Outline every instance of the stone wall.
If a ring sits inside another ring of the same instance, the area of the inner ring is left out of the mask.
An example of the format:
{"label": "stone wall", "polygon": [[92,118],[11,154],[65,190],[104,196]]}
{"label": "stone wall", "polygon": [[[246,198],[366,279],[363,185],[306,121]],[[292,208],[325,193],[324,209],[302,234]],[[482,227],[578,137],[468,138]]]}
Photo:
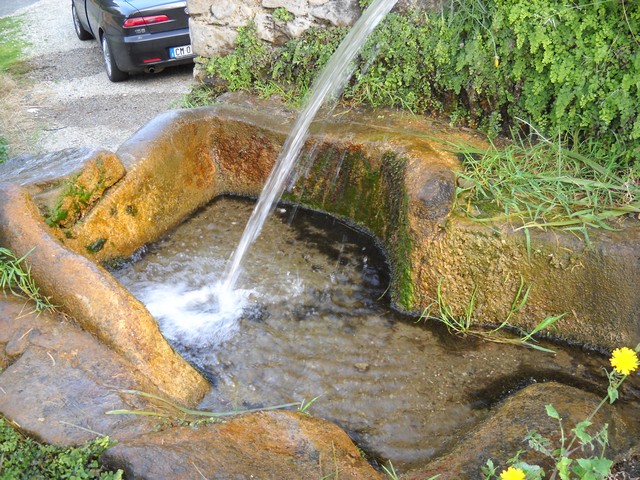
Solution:
{"label": "stone wall", "polygon": [[[229,0],[225,1],[213,0],[186,0],[190,17],[190,29],[194,51],[200,56],[208,58],[228,53],[234,48],[238,28],[244,26],[252,20],[256,25],[258,37],[267,42],[277,45],[281,45],[291,38],[297,38],[309,28],[321,26],[352,26],[359,17],[362,11],[358,0]],[[439,8],[441,2],[437,0],[399,0],[396,8],[403,10],[414,8]]]}
{"label": "stone wall", "polygon": [[[232,0],[224,2],[211,0],[187,0],[188,10],[191,18],[190,25],[193,46],[196,53],[204,57],[210,57],[227,53],[233,49],[238,29],[251,21],[255,23],[259,38],[275,45],[282,45],[289,39],[297,37],[311,27],[324,25],[341,26],[352,25],[360,15],[361,11],[357,0]],[[277,13],[285,13],[284,9],[289,13],[281,18]]]}

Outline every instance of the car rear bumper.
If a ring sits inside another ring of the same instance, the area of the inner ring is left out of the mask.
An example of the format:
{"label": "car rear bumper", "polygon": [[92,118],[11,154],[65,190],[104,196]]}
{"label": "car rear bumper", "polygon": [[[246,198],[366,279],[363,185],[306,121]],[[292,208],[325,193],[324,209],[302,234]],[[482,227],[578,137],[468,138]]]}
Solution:
{"label": "car rear bumper", "polygon": [[174,31],[130,36],[124,37],[120,36],[108,37],[117,66],[120,70],[132,73],[142,71],[149,66],[162,66],[162,67],[192,63],[195,55],[177,58],[170,58],[169,48],[189,45],[191,41],[188,29]]}

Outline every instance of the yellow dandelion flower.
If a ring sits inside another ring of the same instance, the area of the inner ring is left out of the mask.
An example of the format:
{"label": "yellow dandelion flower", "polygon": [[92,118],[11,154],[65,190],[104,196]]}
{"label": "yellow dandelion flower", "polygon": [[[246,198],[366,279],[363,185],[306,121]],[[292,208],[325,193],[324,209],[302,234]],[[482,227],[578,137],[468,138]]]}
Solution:
{"label": "yellow dandelion flower", "polygon": [[628,347],[624,347],[613,350],[610,362],[611,366],[615,369],[615,371],[623,375],[628,375],[639,367],[639,362],[637,353]]}
{"label": "yellow dandelion flower", "polygon": [[500,477],[501,480],[525,480],[526,476],[524,472],[520,469],[512,467],[509,467],[508,469],[501,472]]}

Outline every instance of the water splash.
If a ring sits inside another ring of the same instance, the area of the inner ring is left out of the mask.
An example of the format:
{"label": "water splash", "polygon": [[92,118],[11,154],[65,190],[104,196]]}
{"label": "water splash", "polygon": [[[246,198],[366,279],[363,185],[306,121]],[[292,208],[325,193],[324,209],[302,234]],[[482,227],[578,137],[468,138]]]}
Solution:
{"label": "water splash", "polygon": [[308,134],[309,127],[320,108],[328,99],[337,98],[353,73],[353,61],[374,29],[393,7],[397,0],[374,0],[347,35],[313,84],[310,95],[304,109],[298,117],[285,143],[248,222],[242,237],[230,259],[222,285],[220,295],[224,297],[232,292],[239,278],[242,262],[248,250],[260,233],[266,219],[281,196],[283,188],[295,165]]}
{"label": "water splash", "polygon": [[[248,299],[252,291],[238,289],[227,295],[221,295],[221,284],[194,289],[192,285],[182,284],[174,284],[154,285],[145,291],[140,292],[140,298],[146,306],[149,311],[162,325],[163,334],[172,342],[201,346],[205,343],[209,346],[218,345],[231,337],[239,328],[237,320],[243,313],[248,304]],[[213,297],[216,301],[212,302]]]}

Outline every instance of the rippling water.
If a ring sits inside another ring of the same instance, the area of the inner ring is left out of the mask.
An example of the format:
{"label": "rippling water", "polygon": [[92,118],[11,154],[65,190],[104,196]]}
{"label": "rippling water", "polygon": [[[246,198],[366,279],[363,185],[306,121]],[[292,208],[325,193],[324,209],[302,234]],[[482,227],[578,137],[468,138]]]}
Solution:
{"label": "rippling water", "polygon": [[491,403],[528,382],[555,379],[578,385],[607,385],[601,370],[607,359],[577,351],[559,350],[556,356],[529,349],[452,337],[442,328],[394,313],[383,296],[389,282],[384,258],[372,240],[334,219],[281,207],[270,218],[245,263],[246,269],[232,297],[224,297],[225,305],[214,304],[215,285],[223,275],[227,261],[253,208],[252,202],[221,197],[113,274],[144,302],[158,320],[164,334],[179,352],[205,372],[213,388],[199,407],[219,411],[274,405],[319,397],[310,408],[311,413],[332,420],[344,428],[364,451],[376,458],[390,459],[399,470],[421,465],[443,451],[487,416]]}

